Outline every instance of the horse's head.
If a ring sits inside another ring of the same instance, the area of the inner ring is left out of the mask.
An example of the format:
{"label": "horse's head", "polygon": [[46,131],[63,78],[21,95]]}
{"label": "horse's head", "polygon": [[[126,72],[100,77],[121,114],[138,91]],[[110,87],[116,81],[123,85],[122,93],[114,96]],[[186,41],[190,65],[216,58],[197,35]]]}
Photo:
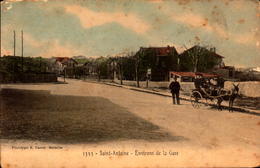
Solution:
{"label": "horse's head", "polygon": [[232,93],[235,94],[239,94],[239,84],[235,85],[233,82],[233,86]]}

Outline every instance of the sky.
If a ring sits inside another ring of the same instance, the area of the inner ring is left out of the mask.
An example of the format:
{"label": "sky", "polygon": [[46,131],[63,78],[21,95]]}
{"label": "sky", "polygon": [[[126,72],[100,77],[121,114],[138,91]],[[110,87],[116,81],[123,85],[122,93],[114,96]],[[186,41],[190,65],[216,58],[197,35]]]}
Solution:
{"label": "sky", "polygon": [[1,5],[2,18],[1,23],[1,55],[13,55],[13,31],[16,30],[16,55],[21,55],[21,29],[24,33],[24,56],[30,56],[34,57],[71,56],[83,55],[88,57],[109,56],[113,56],[122,53],[134,52],[138,51],[140,47],[154,47],[175,46],[180,54],[184,49],[198,44],[202,46],[215,47],[217,53],[225,57],[224,61],[226,65],[241,67],[253,67],[260,66],[260,2],[257,0],[17,0],[16,0],[5,0]]}

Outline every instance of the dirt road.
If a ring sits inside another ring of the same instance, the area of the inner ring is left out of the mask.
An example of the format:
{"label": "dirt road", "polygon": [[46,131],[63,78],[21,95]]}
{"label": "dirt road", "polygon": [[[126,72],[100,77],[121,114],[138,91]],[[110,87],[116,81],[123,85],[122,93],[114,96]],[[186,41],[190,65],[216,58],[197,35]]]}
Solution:
{"label": "dirt road", "polygon": [[[2,150],[1,155],[2,165],[26,167],[33,165],[39,167],[62,167],[135,167],[139,166],[160,167],[168,166],[172,167],[183,166],[255,166],[260,165],[260,119],[258,115],[215,110],[208,107],[200,109],[194,109],[189,102],[182,101],[180,105],[172,105],[171,98],[100,84],[73,80],[68,80],[68,84],[1,85],[1,124]],[[23,161],[30,158],[29,162]]]}

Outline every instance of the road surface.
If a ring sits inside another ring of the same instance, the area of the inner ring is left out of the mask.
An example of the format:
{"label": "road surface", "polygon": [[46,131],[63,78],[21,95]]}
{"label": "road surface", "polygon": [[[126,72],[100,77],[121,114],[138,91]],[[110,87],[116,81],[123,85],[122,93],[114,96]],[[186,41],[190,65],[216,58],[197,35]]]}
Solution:
{"label": "road surface", "polygon": [[[260,116],[251,114],[223,111],[218,111],[209,107],[205,107],[201,109],[194,109],[189,102],[182,101],[180,105],[172,105],[171,98],[126,89],[97,83],[74,80],[67,80],[68,84],[23,84],[1,85],[1,145],[2,151],[1,155],[2,165],[27,167],[33,165],[39,167],[57,166],[72,167],[134,167],[143,166],[152,167],[202,166],[255,166],[260,165]],[[30,158],[29,162],[23,162]]]}

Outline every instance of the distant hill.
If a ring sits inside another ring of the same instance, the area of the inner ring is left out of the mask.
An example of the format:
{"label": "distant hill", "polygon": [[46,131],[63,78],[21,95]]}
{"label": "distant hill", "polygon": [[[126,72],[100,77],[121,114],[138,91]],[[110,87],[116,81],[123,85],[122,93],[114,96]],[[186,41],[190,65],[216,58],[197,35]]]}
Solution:
{"label": "distant hill", "polygon": [[76,59],[88,59],[86,58],[88,57],[84,56],[78,55],[80,56],[74,56],[71,58]]}
{"label": "distant hill", "polygon": [[73,56],[72,58],[80,64],[84,64],[90,59],[85,56],[78,55],[80,56]]}

